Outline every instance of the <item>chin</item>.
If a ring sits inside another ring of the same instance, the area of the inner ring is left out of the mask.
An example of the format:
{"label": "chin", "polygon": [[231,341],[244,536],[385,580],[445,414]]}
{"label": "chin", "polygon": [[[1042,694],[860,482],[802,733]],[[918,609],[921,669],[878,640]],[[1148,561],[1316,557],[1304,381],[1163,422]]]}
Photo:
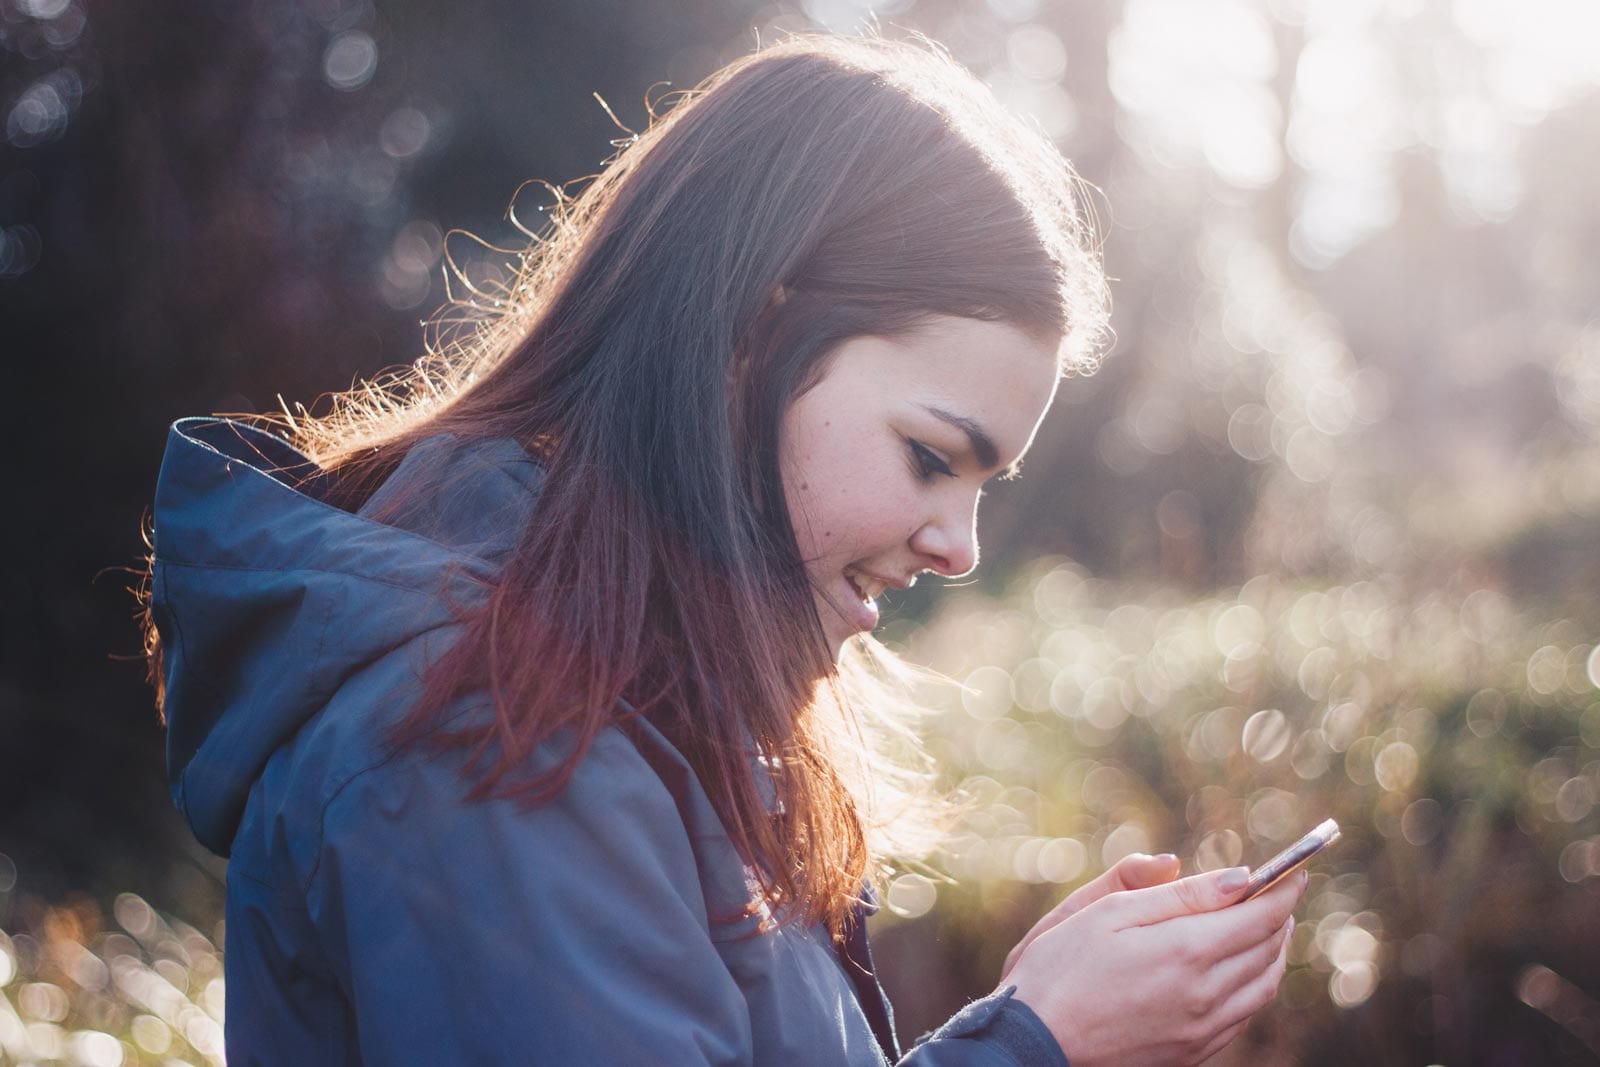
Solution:
{"label": "chin", "polygon": [[846,649],[857,632],[844,625],[841,621],[826,632],[826,647],[830,650],[833,662],[837,664],[842,658]]}

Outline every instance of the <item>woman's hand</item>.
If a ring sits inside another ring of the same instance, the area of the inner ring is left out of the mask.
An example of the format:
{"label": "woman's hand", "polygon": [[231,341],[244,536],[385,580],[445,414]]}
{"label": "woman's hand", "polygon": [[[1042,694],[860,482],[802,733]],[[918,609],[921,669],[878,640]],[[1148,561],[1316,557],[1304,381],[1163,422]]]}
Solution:
{"label": "woman's hand", "polygon": [[1142,888],[1116,890],[1112,884],[1150,870],[1136,861],[1134,868],[1113,877],[1109,871],[1097,897],[1068,910],[1072,896],[1042,921],[1020,946],[1006,976],[1020,998],[1047,1024],[1074,1066],[1198,1064],[1233,1040],[1255,1012],[1273,1000],[1284,969],[1293,911],[1305,888],[1303,871],[1250,900],[1235,904],[1245,885],[1246,869],[1234,868]]}
{"label": "woman's hand", "polygon": [[1125,857],[1099,876],[1075,890],[1038,921],[1008,954],[1003,966],[999,985],[1004,986],[1013,967],[1025,949],[1039,936],[1096,900],[1114,892],[1152,887],[1170,882],[1177,877],[1180,867],[1179,859],[1170,853],[1154,856],[1142,853],[1135,853]]}

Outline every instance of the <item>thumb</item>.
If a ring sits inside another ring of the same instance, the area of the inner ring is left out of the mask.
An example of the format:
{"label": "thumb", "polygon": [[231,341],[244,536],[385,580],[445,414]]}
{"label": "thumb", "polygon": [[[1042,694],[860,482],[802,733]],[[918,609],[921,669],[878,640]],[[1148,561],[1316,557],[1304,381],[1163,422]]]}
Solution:
{"label": "thumb", "polygon": [[1188,915],[1214,911],[1233,903],[1240,898],[1248,882],[1249,868],[1234,867],[1193,876],[1120,894],[1116,899],[1120,913],[1127,927],[1148,925]]}
{"label": "thumb", "polygon": [[1171,882],[1177,877],[1180,865],[1177,857],[1169,853],[1153,856],[1137,853],[1124,858],[1113,868],[1118,884],[1114,889],[1123,891],[1145,888]]}
{"label": "thumb", "polygon": [[1049,917],[1053,923],[1061,921],[1092,903],[1111,894],[1153,886],[1172,881],[1176,877],[1180,867],[1179,859],[1170,853],[1154,856],[1142,853],[1134,853],[1124,857],[1098,877],[1080,887],[1067,897]]}

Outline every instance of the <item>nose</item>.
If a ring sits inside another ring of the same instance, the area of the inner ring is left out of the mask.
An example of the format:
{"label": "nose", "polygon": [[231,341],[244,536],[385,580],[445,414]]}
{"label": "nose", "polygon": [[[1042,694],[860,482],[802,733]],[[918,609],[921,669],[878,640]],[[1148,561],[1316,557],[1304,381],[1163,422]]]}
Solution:
{"label": "nose", "polygon": [[953,505],[927,521],[912,536],[910,546],[919,557],[924,567],[946,577],[961,577],[973,571],[978,563],[979,551],[976,526],[978,500],[975,495],[965,506]]}

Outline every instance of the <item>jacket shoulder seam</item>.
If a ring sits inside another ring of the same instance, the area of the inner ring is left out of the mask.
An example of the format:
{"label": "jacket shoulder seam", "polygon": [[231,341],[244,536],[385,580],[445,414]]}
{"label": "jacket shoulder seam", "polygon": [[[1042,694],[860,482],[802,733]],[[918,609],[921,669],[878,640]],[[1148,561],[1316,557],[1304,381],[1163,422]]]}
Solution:
{"label": "jacket shoulder seam", "polygon": [[[359,780],[382,769],[406,753],[404,746],[392,746],[389,751],[374,761],[351,772],[335,785],[318,807],[314,844],[315,856],[302,884],[301,891],[309,896],[320,869],[323,857],[328,813],[344,791]],[[671,793],[654,768],[639,750],[637,745],[627,733],[619,730],[621,735],[660,786],[668,802],[677,807]],[[473,701],[449,717],[453,720],[483,706],[481,701]],[[685,825],[685,838],[692,838]]]}
{"label": "jacket shoulder seam", "polygon": [[392,749],[373,763],[353,771],[335,786],[318,808],[313,861],[300,890],[309,897],[323,859],[326,824],[328,811],[347,788],[359,779],[386,766],[397,758],[402,753],[398,747]]}

